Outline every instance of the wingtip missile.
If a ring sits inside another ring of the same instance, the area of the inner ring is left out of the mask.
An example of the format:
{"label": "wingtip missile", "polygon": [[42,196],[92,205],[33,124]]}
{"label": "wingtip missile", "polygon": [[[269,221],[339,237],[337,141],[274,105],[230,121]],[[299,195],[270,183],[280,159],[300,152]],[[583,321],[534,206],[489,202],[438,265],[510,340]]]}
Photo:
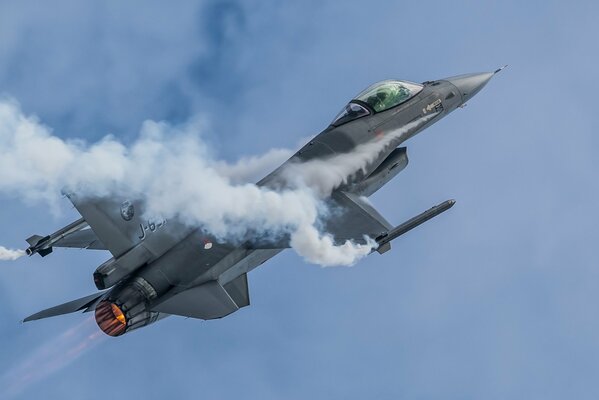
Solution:
{"label": "wingtip missile", "polygon": [[494,74],[496,74],[500,72],[507,67],[508,67],[508,64],[507,64],[503,65],[503,66],[499,68],[494,71]]}
{"label": "wingtip missile", "polygon": [[87,222],[82,218],[66,226],[54,233],[46,236],[34,235],[26,239],[30,247],[26,249],[26,254],[31,256],[37,253],[44,257],[53,252],[52,246],[57,242],[68,235],[81,229],[87,226]]}
{"label": "wingtip missile", "polygon": [[425,222],[433,218],[446,211],[455,205],[456,201],[454,199],[450,199],[443,202],[418,215],[403,223],[375,239],[378,245],[378,249],[382,249],[378,252],[382,254],[382,253],[389,250],[391,241],[413,229]]}
{"label": "wingtip missile", "polygon": [[43,257],[51,253],[52,252],[52,248],[49,242],[51,238],[50,235],[43,237],[39,235],[34,235],[26,239],[30,246],[26,250],[26,254],[29,256],[35,255],[33,254],[38,253]]}

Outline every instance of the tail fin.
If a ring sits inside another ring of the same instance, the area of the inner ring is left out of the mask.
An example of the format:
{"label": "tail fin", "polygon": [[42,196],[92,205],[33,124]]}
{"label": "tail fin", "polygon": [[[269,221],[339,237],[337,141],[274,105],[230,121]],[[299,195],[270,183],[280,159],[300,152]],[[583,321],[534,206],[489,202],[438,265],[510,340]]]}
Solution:
{"label": "tail fin", "polygon": [[99,299],[103,296],[104,292],[100,292],[75,300],[50,308],[34,314],[24,319],[23,322],[26,322],[61,315],[83,310],[88,311],[94,309]]}

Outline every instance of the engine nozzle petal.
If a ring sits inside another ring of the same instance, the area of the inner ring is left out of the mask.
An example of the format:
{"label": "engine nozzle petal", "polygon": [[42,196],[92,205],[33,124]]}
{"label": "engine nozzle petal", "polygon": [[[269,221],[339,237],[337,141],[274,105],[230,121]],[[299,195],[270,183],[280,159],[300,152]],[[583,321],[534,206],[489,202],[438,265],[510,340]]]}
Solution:
{"label": "engine nozzle petal", "polygon": [[103,332],[110,336],[119,336],[126,332],[127,322],[125,315],[121,309],[117,304],[104,300],[96,306],[95,313],[96,322]]}

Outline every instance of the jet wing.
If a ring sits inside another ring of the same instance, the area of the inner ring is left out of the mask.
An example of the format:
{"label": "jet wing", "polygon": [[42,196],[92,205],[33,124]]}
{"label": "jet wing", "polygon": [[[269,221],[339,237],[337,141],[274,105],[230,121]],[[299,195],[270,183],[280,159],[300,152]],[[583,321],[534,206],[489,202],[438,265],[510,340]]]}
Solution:
{"label": "jet wing", "polygon": [[72,223],[47,236],[34,235],[26,239],[30,246],[26,251],[27,255],[32,255],[38,253],[43,257],[49,254],[53,251],[53,247],[69,247],[91,249],[106,250],[106,248],[89,227],[85,219],[81,218]]}
{"label": "jet wing", "polygon": [[374,239],[392,229],[394,227],[364,198],[348,192],[339,191],[333,194],[330,204],[331,214],[324,220],[324,231],[332,234],[336,242],[341,243],[350,240],[361,244],[365,244],[364,235],[368,236]]}
{"label": "jet wing", "polygon": [[103,243],[97,237],[92,229],[88,228],[70,234],[57,241],[52,244],[55,247],[75,248],[86,249],[103,250],[107,250]]}
{"label": "jet wing", "polygon": [[333,235],[337,243],[347,240],[352,240],[357,243],[365,244],[364,235],[368,236],[376,241],[378,245],[376,251],[381,254],[391,250],[391,241],[449,209],[455,204],[455,200],[447,200],[395,227],[390,224],[364,197],[360,197],[354,194],[340,191],[334,194],[332,204],[333,212],[325,223],[326,231]]}
{"label": "jet wing", "polygon": [[[202,319],[212,319],[221,318],[234,312],[240,308],[249,305],[249,296],[246,272],[235,279],[223,285],[216,279],[201,284],[175,293],[160,303],[152,307],[152,310],[164,313]],[[394,227],[364,199],[351,193],[338,192],[333,195],[330,205],[331,212],[324,221],[325,231],[333,235],[337,242],[343,242],[349,240],[359,243],[365,243],[364,235],[374,239],[390,231]],[[261,245],[251,244],[244,249],[233,249],[225,244],[214,243],[209,252],[222,249],[222,254],[218,251],[210,258],[207,253],[194,255],[195,259],[202,258],[204,263],[211,267],[220,263],[227,267],[232,266],[231,270],[239,270],[233,266],[239,265],[241,270],[243,261],[250,254],[258,249],[271,249],[272,254],[266,254],[266,260],[282,249],[288,247],[288,239],[284,239],[279,242]],[[195,248],[200,253],[200,245]]]}
{"label": "jet wing", "polygon": [[[328,214],[322,217],[320,225],[321,231],[332,235],[336,244],[342,244],[348,240],[361,244],[366,244],[365,235],[374,239],[390,231],[393,227],[365,198],[348,192],[338,191],[333,194],[331,199],[327,201],[328,209]],[[252,249],[282,249],[289,248],[290,237],[286,234],[273,240],[268,238],[259,238],[247,242],[246,247]]]}

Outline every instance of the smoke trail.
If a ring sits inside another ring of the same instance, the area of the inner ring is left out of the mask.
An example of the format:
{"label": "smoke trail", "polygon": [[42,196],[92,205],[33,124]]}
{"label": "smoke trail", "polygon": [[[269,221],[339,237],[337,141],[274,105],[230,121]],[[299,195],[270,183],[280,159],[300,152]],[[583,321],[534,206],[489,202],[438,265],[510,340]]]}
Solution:
{"label": "smoke trail", "polygon": [[438,115],[438,113],[433,113],[417,119],[393,131],[387,133],[377,141],[358,145],[352,152],[339,154],[326,159],[315,159],[302,163],[292,163],[284,172],[287,180],[295,182],[296,186],[304,186],[313,188],[322,196],[327,196],[335,189],[346,182],[348,178],[360,171],[366,173],[366,167],[374,161],[385,149],[397,147],[405,135],[415,128],[425,124]]}
{"label": "smoke trail", "polygon": [[288,149],[272,149],[260,156],[246,157],[240,159],[234,164],[229,164],[222,161],[216,161],[215,168],[218,173],[229,178],[233,184],[244,183],[251,183],[256,182],[263,177],[266,173],[270,172],[292,156],[293,152]]}
{"label": "smoke trail", "polygon": [[2,246],[0,246],[0,261],[12,261],[17,259],[25,255],[25,251],[21,250],[18,250],[8,249]]}
{"label": "smoke trail", "polygon": [[[187,224],[201,226],[219,238],[242,238],[250,231],[268,235],[284,233],[291,235],[291,247],[308,261],[323,265],[350,265],[371,251],[375,243],[371,240],[362,245],[348,241],[341,246],[336,246],[331,236],[316,229],[324,206],[322,201],[349,176],[361,170],[388,146],[392,146],[412,125],[388,134],[376,143],[359,146],[355,152],[336,156],[324,161],[312,161],[301,164],[292,163],[286,173],[292,185],[284,190],[276,191],[246,182],[276,166],[292,153],[288,150],[273,150],[260,157],[243,158],[233,165],[215,159],[198,134],[204,129],[202,121],[196,119],[180,126],[171,126],[163,122],[145,121],[137,140],[127,147],[109,135],[97,143],[89,144],[81,140],[63,140],[53,135],[51,130],[33,117],[23,115],[15,100],[0,100],[0,191],[33,202],[45,202],[54,210],[58,210],[58,194],[65,187],[81,196],[102,197],[116,194],[130,196],[141,193],[150,213],[168,218],[176,218]],[[432,115],[413,124],[425,123]]]}
{"label": "smoke trail", "polygon": [[85,353],[105,340],[108,337],[98,330],[93,317],[89,317],[61,334],[57,337],[49,340],[31,352],[14,365],[0,377],[0,398],[9,399],[17,396],[30,386],[35,384],[68,366]]}
{"label": "smoke trail", "polygon": [[339,265],[351,265],[361,258],[369,254],[377,245],[375,241],[365,235],[366,245],[357,244],[347,241],[343,245],[337,246],[334,245],[333,237],[327,234],[321,235],[315,227],[311,225],[304,225],[299,227],[291,236],[291,246],[308,261],[325,267]]}

